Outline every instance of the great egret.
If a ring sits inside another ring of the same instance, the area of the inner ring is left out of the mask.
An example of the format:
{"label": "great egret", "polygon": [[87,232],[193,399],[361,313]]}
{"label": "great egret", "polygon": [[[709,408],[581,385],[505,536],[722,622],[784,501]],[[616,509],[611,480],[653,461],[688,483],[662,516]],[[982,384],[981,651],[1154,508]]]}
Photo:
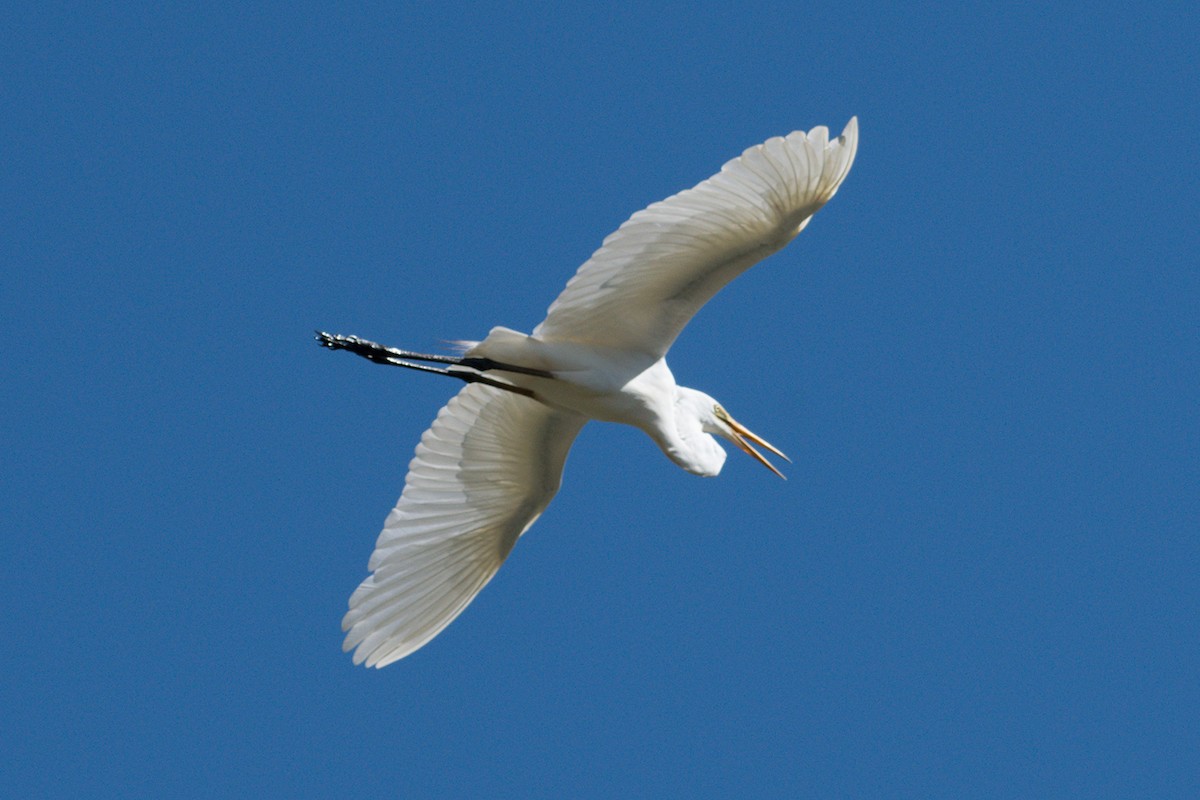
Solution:
{"label": "great egret", "polygon": [[850,169],[857,149],[857,120],[853,117],[839,137],[831,141],[825,126],[770,139],[725,164],[716,176],[634,214],[581,266],[531,335],[496,326],[482,342],[465,342],[463,356],[420,354],[386,347],[356,337],[317,333],[322,346],[351,351],[374,361],[451,376],[469,383],[440,412],[416,449],[399,502],[386,521],[368,565],[371,573],[351,596],[343,623],[345,651],[355,648],[354,663],[384,667],[422,647],[450,623],[492,578],[518,539],[542,513],[558,489],[567,453],[582,426],[591,418],[640,427],[679,467],[701,476],[717,476],[727,455],[713,436],[722,436],[782,477],[754,444],[786,459],[783,453],[733,419],[717,401],[703,392],[677,385],[664,357],[677,335],[701,306],[742,271],[787,244],[835,193]]}

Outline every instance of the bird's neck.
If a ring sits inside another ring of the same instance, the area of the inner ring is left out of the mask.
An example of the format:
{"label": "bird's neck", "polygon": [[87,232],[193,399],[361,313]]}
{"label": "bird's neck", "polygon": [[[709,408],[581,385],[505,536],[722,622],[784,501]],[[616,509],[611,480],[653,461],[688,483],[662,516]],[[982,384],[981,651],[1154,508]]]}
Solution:
{"label": "bird's neck", "polygon": [[726,453],[713,436],[704,431],[699,416],[699,410],[683,398],[674,405],[672,418],[657,426],[657,430],[650,431],[652,437],[670,460],[687,472],[706,477],[717,476],[724,464]]}

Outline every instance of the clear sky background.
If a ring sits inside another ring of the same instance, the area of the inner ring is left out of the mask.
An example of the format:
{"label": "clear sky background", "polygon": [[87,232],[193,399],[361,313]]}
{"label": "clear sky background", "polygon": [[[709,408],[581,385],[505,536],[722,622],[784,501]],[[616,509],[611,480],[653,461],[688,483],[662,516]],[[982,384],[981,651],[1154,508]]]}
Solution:
{"label": "clear sky background", "polygon": [[[1197,16],[1191,4],[700,4],[326,5],[8,4],[0,12],[0,375],[3,536],[0,540],[0,794],[10,797],[498,797],[1193,798],[1200,795],[1200,292],[1197,173]],[[862,126],[858,161],[839,194],[788,249],[747,273],[701,312],[670,355],[679,382],[704,390],[795,459],[784,483],[735,451],[715,481],[683,474],[640,432],[592,424],[574,446],[561,494],[475,603],[430,646],[382,672],[355,668],[341,650],[340,620],[422,431],[457,386],[318,349],[314,327],[424,350],[498,325],[530,330],[576,267],[633,211],[703,179],[744,148],[796,128],[841,127],[856,113]]]}

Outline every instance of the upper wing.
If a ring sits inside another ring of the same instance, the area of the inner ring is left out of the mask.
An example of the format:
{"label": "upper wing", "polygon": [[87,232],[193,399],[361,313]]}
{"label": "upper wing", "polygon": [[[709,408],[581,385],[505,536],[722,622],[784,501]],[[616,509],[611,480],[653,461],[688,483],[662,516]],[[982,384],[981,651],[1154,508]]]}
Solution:
{"label": "upper wing", "polygon": [[367,567],[373,572],[352,595],[342,625],[347,634],[343,649],[357,648],[353,661],[382,668],[423,646],[451,622],[494,575],[521,534],[536,520],[558,490],[567,454],[586,417],[551,409],[535,401],[485,385],[471,383],[442,409],[417,447],[400,500],[387,519]]}
{"label": "upper wing", "polygon": [[581,266],[532,335],[543,340],[561,340],[632,350],[661,358],[696,311],[731,280],[759,260],[785,246],[835,193],[851,167],[857,147],[857,118],[852,118],[840,137],[830,142],[825,126],[773,138],[725,164],[716,176],[634,214]]}

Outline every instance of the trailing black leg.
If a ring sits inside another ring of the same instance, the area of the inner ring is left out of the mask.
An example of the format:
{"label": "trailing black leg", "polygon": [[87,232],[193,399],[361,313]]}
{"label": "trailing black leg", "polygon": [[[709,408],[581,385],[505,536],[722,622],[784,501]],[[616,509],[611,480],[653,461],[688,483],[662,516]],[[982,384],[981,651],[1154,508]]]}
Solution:
{"label": "trailing black leg", "polygon": [[[451,356],[415,353],[385,346],[354,336],[335,335],[317,330],[316,339],[321,346],[334,350],[343,349],[377,363],[401,367],[414,370],[453,377],[468,383],[480,383],[536,399],[535,393],[531,390],[502,382],[481,374],[482,370],[493,369],[536,375],[542,377],[553,377],[549,372],[500,364],[489,359],[469,358],[457,358]],[[410,359],[450,364],[451,368],[437,368],[414,363],[405,359]],[[456,369],[452,367],[467,367]]]}
{"label": "trailing black leg", "polygon": [[504,371],[553,379],[552,373],[543,370],[498,362],[488,358],[462,357],[434,354],[425,354],[388,347],[356,336],[333,335],[322,331],[316,331],[316,339],[322,346],[332,349],[344,349],[378,363],[393,363],[393,359],[403,359],[448,364],[465,367],[483,372],[491,370]]}

